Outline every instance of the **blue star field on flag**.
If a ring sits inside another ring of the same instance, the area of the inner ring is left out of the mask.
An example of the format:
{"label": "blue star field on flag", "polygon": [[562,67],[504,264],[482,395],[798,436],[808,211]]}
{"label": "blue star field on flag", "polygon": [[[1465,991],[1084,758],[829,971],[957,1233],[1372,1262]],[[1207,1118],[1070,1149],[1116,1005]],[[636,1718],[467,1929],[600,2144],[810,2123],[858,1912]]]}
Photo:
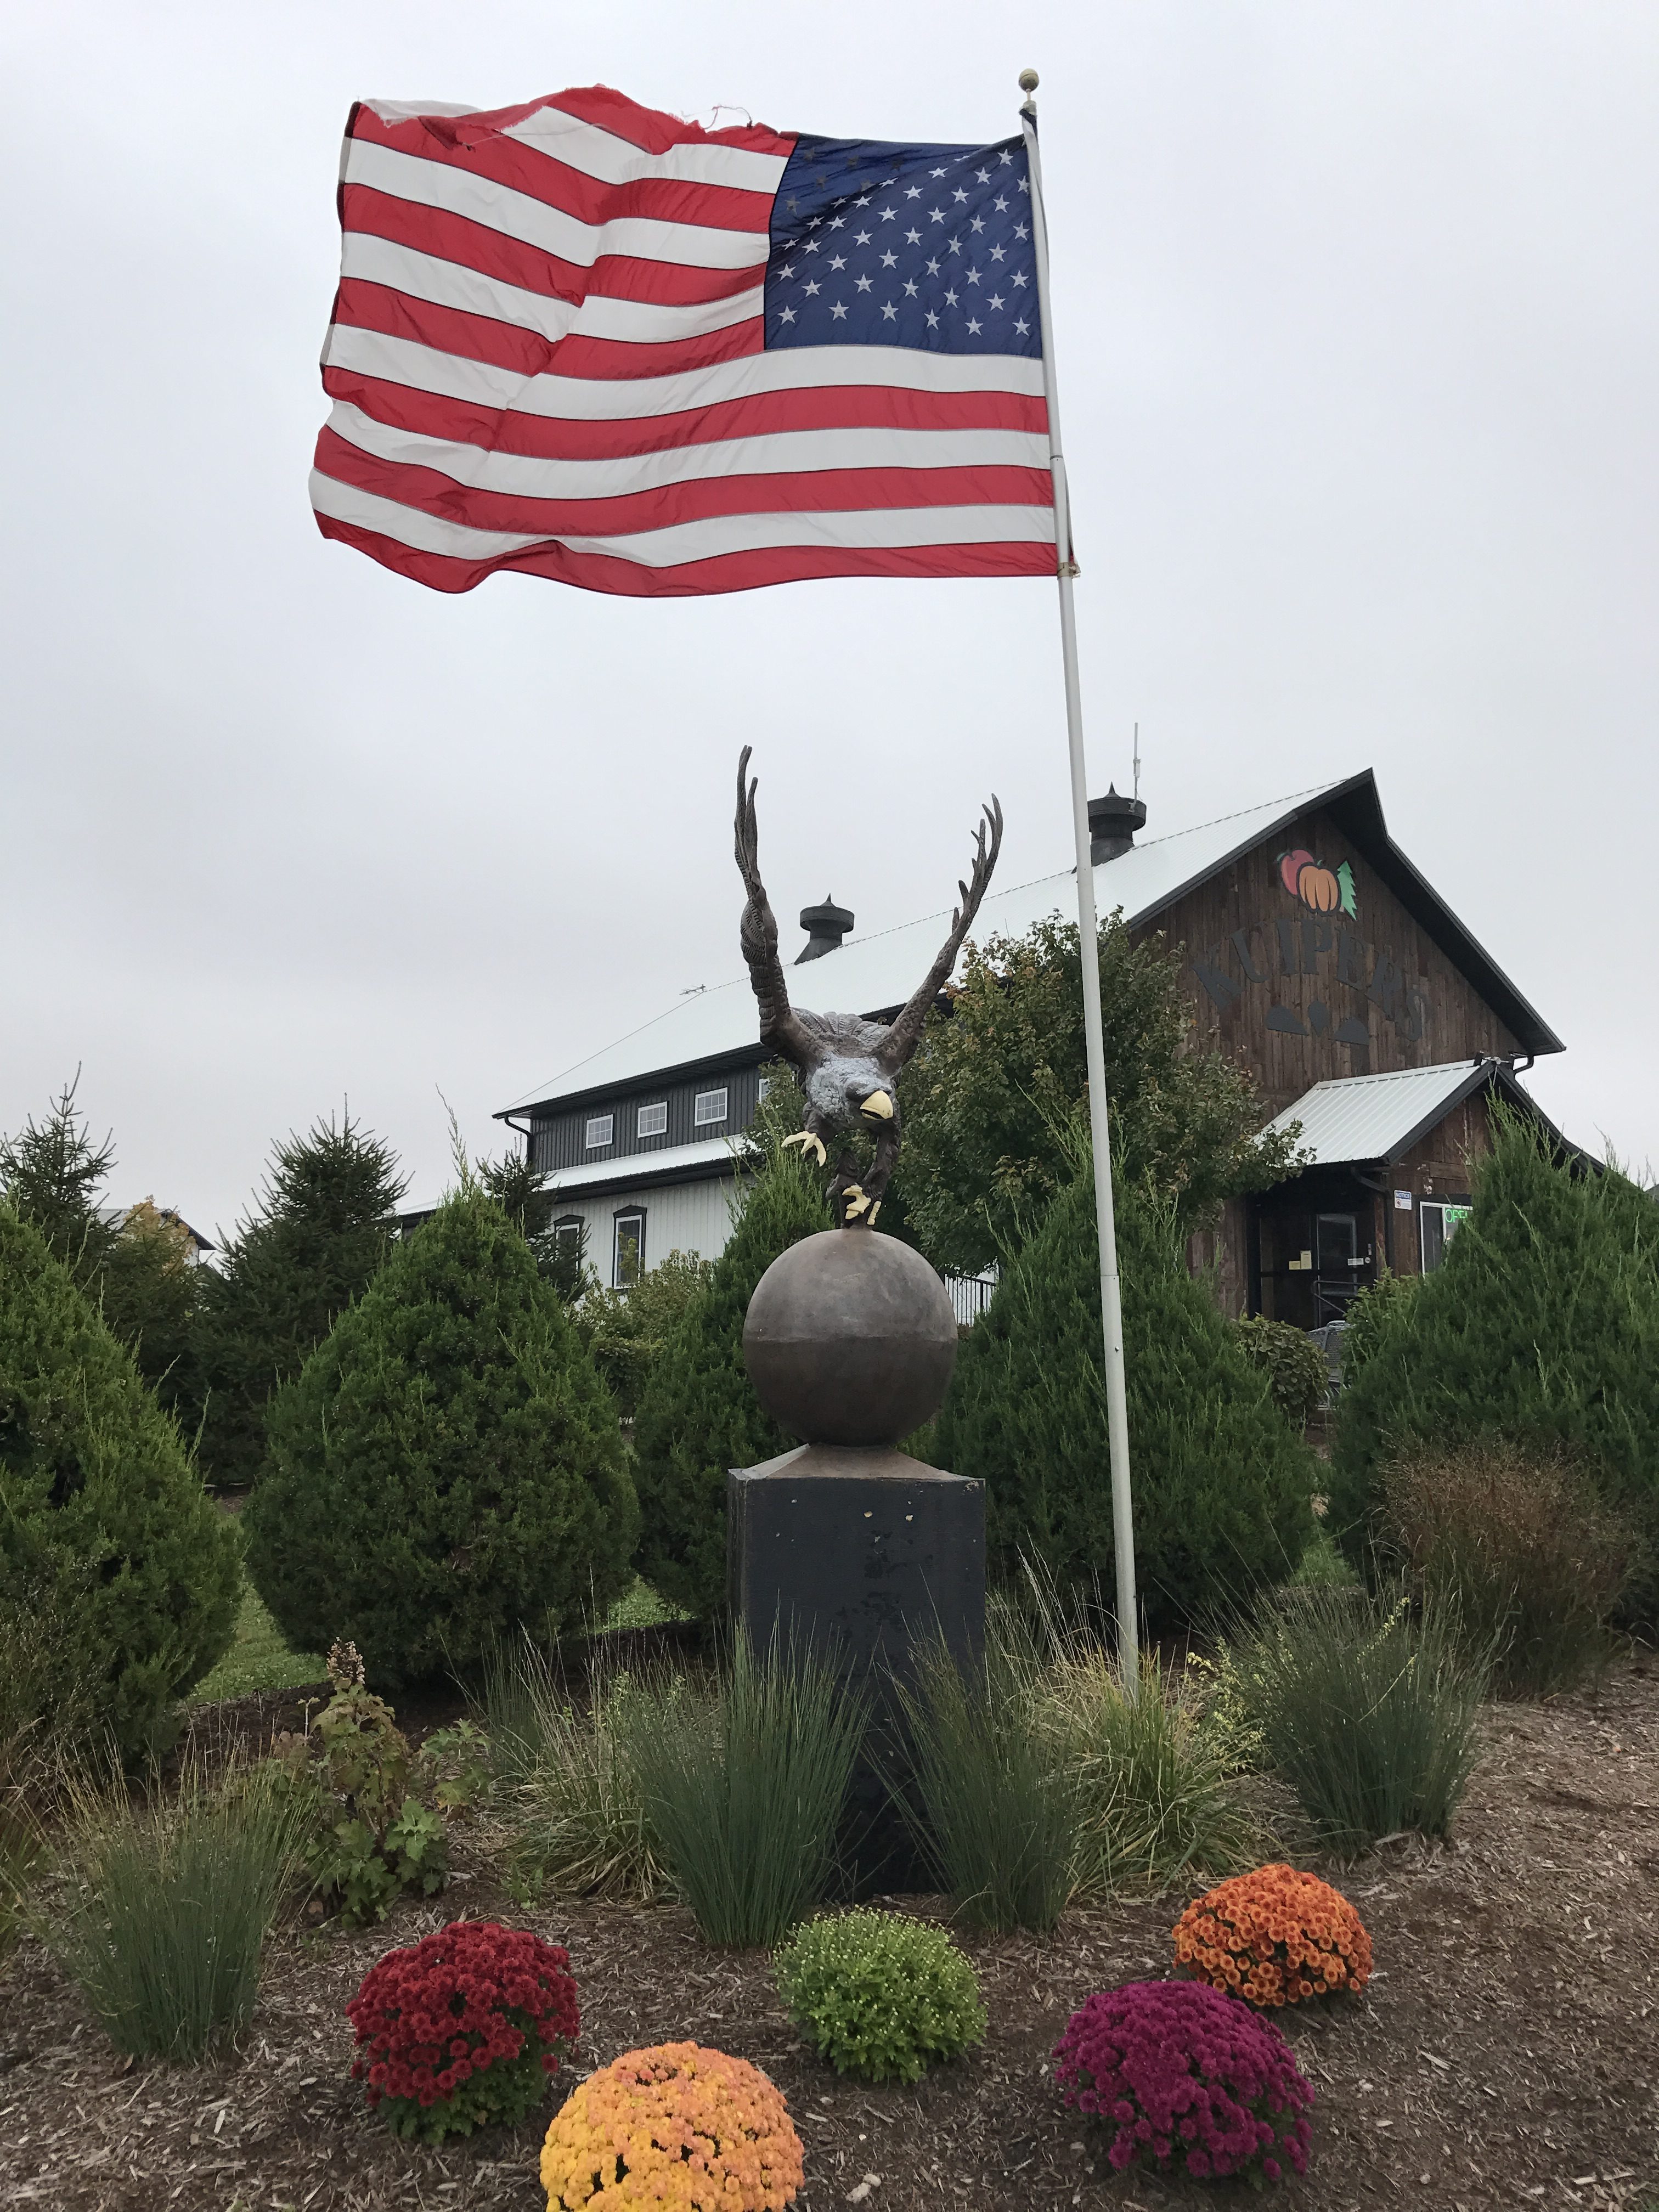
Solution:
{"label": "blue star field on flag", "polygon": [[789,159],[775,200],[764,293],[764,343],[766,349],[817,345],[891,345],[936,352],[1042,356],[1028,157],[1021,137],[988,147],[897,144],[802,135]]}

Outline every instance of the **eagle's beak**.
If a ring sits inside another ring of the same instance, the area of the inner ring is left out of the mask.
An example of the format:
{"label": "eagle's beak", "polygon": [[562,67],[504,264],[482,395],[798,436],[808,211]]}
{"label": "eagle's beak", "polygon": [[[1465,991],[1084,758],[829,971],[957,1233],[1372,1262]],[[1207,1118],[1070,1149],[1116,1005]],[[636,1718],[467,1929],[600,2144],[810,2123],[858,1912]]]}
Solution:
{"label": "eagle's beak", "polygon": [[860,1111],[869,1118],[890,1121],[895,1114],[893,1102],[886,1091],[878,1088],[863,1101]]}

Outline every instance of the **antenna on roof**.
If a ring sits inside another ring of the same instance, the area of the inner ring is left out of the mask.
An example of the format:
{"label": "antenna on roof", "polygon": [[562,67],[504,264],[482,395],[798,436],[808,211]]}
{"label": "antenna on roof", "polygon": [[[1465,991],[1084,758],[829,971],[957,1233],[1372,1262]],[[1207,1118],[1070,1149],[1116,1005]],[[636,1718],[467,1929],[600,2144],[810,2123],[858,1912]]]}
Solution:
{"label": "antenna on roof", "polygon": [[1139,751],[1139,725],[1137,720],[1133,726],[1133,797],[1138,800],[1140,768],[1140,757]]}

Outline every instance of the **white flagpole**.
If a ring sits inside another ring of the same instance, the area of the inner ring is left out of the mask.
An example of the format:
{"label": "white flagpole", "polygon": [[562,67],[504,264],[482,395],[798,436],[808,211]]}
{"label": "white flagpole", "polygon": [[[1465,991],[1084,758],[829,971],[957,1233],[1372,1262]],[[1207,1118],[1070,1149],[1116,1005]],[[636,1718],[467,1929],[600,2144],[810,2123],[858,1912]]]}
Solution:
{"label": "white flagpole", "polygon": [[1101,1282],[1103,1348],[1113,1516],[1119,1662],[1126,1695],[1133,1698],[1139,1689],[1138,1623],[1121,1310],[1116,1253],[1097,947],[1098,932],[1091,850],[1073,589],[1077,570],[1071,533],[1068,490],[1060,428],[1047,239],[1036,121],[1036,72],[1026,69],[1018,81],[1026,96],[1020,111],[1029,160],[1038,297],[1054,508],[1061,641],[1071,775],[1089,1103]]}

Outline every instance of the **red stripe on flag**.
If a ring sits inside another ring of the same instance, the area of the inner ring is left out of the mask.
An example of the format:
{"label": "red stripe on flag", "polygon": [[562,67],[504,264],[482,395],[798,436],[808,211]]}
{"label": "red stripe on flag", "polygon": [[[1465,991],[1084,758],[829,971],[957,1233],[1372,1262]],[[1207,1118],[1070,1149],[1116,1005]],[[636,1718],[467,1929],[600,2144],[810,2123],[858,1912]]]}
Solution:
{"label": "red stripe on flag", "polygon": [[578,378],[629,380],[671,375],[764,350],[763,322],[758,313],[717,331],[670,343],[639,343],[592,338],[575,331],[556,341],[515,325],[415,299],[407,294],[359,279],[344,279],[337,295],[332,321],[410,340],[435,350],[493,365],[526,377],[549,372]]}
{"label": "red stripe on flag", "polygon": [[924,431],[1009,430],[1042,434],[1046,429],[1046,404],[1041,397],[990,392],[935,394],[893,386],[860,385],[817,386],[762,393],[660,415],[593,421],[557,417],[477,404],[337,367],[327,367],[322,380],[331,398],[357,405],[375,420],[409,432],[493,451],[556,461],[622,459],[726,440],[788,432],[865,428]]}
{"label": "red stripe on flag", "polygon": [[315,459],[319,472],[360,489],[470,529],[518,534],[621,535],[677,526],[718,516],[987,506],[1050,510],[1054,495],[1048,471],[996,465],[933,468],[833,468],[785,473],[714,476],[607,496],[564,499],[511,494],[464,484],[431,467],[386,460],[346,441],[325,426],[319,434]]}
{"label": "red stripe on flag", "polygon": [[574,263],[457,214],[395,198],[368,185],[350,185],[342,193],[342,230],[374,235],[538,294],[577,302],[590,294],[662,305],[694,305],[732,296],[762,283],[765,263],[738,269],[717,269],[606,254],[590,264]]}
{"label": "red stripe on flag", "polygon": [[652,597],[688,596],[748,590],[792,581],[835,577],[935,578],[1051,576],[1056,572],[1053,544],[992,542],[917,548],[860,549],[786,548],[718,556],[662,569],[647,569],[618,556],[574,552],[556,544],[542,545],[480,562],[417,551],[385,536],[319,514],[320,532],[368,556],[394,572],[437,590],[455,593],[471,590],[497,571],[520,572],[611,595]]}
{"label": "red stripe on flag", "polygon": [[426,118],[385,125],[367,105],[358,109],[352,137],[460,172],[482,182],[505,186],[592,225],[627,216],[742,232],[768,232],[774,193],[672,178],[637,178],[614,184],[576,169],[518,140],[477,130],[475,118]]}
{"label": "red stripe on flag", "polygon": [[732,125],[711,131],[665,112],[650,110],[608,87],[568,88],[529,106],[521,112],[526,118],[541,106],[550,106],[619,137],[650,153],[663,154],[681,144],[721,146],[787,158],[793,150],[799,133],[780,132],[765,125]]}

